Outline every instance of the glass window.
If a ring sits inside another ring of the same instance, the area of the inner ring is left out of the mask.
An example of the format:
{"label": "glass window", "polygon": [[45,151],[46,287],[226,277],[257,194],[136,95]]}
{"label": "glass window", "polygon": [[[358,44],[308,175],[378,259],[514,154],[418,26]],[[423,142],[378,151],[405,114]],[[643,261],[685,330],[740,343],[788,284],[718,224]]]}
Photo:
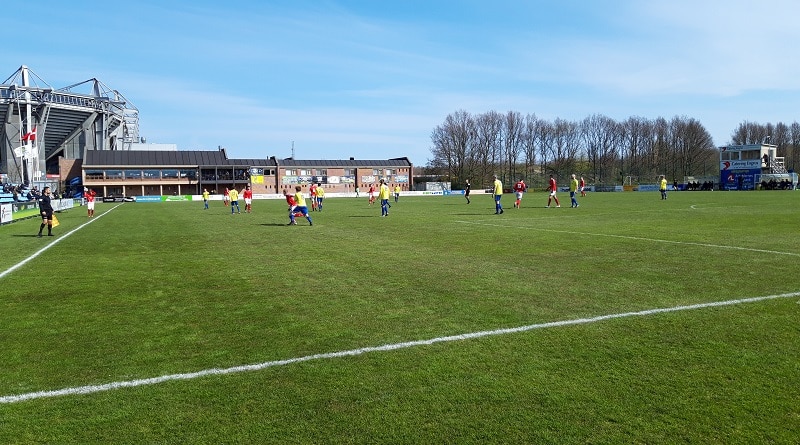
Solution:
{"label": "glass window", "polygon": [[387,169],[386,168],[385,173],[388,176],[392,176],[396,175],[396,170],[394,169]]}
{"label": "glass window", "polygon": [[381,174],[381,170],[377,169],[373,169],[372,172],[372,174],[376,176],[380,176]]}
{"label": "glass window", "polygon": [[[106,169],[105,174],[106,179],[121,179],[123,178],[123,174],[122,170],[107,170]],[[121,193],[121,188],[120,191]]]}
{"label": "glass window", "polygon": [[137,180],[142,178],[142,171],[140,170],[125,170],[125,179]]}
{"label": "glass window", "polygon": [[101,170],[86,170],[85,175],[86,173],[86,179],[102,179],[104,178],[103,171]]}
{"label": "glass window", "polygon": [[215,180],[217,179],[216,170],[214,169],[202,169],[201,172],[201,176],[204,181],[210,181]]}
{"label": "glass window", "polygon": [[249,179],[249,176],[248,169],[235,169],[235,173],[234,171],[235,176],[234,180],[245,180]]}
{"label": "glass window", "polygon": [[312,175],[311,170],[303,169],[301,169],[299,175],[302,176],[310,176]]}
{"label": "glass window", "polygon": [[288,169],[285,171],[285,175],[288,176],[297,176],[297,171],[293,169]]}
{"label": "glass window", "polygon": [[354,176],[355,174],[355,169],[351,169],[353,168],[349,169],[344,169],[344,175],[347,176]]}
{"label": "glass window", "polygon": [[162,179],[178,179],[179,175],[178,170],[170,169],[164,169],[166,170],[162,170]]}
{"label": "glass window", "polygon": [[180,170],[180,176],[182,179],[195,180],[197,179],[197,174],[196,170],[190,169],[182,169],[184,170]]}
{"label": "glass window", "polygon": [[327,176],[327,169],[317,169],[316,171],[316,175],[321,176]]}
{"label": "glass window", "polygon": [[157,180],[161,178],[160,171],[161,170],[145,170],[144,169],[143,174],[144,179],[149,180]]}

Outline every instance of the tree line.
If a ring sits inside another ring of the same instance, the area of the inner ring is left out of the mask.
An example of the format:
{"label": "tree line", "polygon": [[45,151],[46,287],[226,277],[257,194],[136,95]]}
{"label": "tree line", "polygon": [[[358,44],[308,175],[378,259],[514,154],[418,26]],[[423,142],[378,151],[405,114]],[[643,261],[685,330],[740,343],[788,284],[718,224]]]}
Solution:
{"label": "tree line", "polygon": [[[672,119],[631,117],[621,122],[600,114],[591,115],[580,121],[540,119],[534,114],[525,115],[511,110],[504,114],[494,111],[475,115],[460,110],[450,114],[431,132],[432,156],[426,168],[428,175],[438,175],[458,190],[469,179],[474,187],[487,187],[493,174],[498,174],[507,186],[521,178],[534,187],[543,187],[550,174],[564,181],[572,173],[585,177],[587,183],[602,187],[624,184],[653,183],[662,173],[672,180],[682,181],[684,176],[719,177],[719,152],[706,128],[695,119],[678,115]],[[800,155],[800,150],[791,151],[791,147],[800,147],[800,125],[764,125],[743,123],[733,132],[731,144],[758,143],[771,136],[771,143],[779,145],[778,156],[785,156],[782,151]]]}

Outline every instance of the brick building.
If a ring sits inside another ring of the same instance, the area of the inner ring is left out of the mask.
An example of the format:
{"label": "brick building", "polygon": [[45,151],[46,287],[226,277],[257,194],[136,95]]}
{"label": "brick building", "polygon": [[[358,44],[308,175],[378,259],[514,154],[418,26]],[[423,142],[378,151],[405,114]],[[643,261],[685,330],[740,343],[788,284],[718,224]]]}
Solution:
{"label": "brick building", "polygon": [[205,189],[219,193],[227,187],[240,189],[249,184],[255,194],[278,194],[284,189],[300,185],[305,188],[312,183],[320,183],[326,192],[341,193],[355,192],[356,185],[364,189],[384,178],[392,187],[399,185],[404,192],[412,189],[413,166],[407,158],[380,160],[302,160],[289,159],[279,160],[273,157],[266,159],[229,159],[224,148],[216,151],[155,151],[133,150],[125,151],[87,150],[81,168],[82,186],[91,188],[103,196],[198,195]]}

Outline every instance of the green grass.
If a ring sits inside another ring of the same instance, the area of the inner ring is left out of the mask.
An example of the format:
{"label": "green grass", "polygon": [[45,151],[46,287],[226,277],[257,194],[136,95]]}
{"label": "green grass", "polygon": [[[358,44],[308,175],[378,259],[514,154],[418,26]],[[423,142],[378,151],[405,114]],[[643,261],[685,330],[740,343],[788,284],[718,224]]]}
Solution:
{"label": "green grass", "polygon": [[[527,193],[521,209],[512,209],[512,196],[504,196],[505,215],[495,215],[491,196],[475,195],[469,206],[462,197],[402,197],[385,219],[363,199],[327,198],[324,212],[311,214],[315,225],[289,226],[283,201],[255,201],[253,214],[232,215],[218,203],[206,212],[200,203],[97,204],[96,218],[88,225],[84,207],[62,212],[56,238],[35,238],[39,220],[24,220],[0,227],[0,274],[55,240],[61,240],[0,280],[0,397],[260,363],[453,335],[651,309],[799,292],[800,192],[680,192],[661,202],[657,193],[597,193],[581,199],[580,209],[570,209],[568,194],[561,193],[562,209],[545,209],[546,193]],[[795,443],[800,435],[800,296],[734,305],[630,317],[275,366],[257,371],[204,377],[81,395],[67,395],[0,404],[0,443],[697,443],[708,444]]]}

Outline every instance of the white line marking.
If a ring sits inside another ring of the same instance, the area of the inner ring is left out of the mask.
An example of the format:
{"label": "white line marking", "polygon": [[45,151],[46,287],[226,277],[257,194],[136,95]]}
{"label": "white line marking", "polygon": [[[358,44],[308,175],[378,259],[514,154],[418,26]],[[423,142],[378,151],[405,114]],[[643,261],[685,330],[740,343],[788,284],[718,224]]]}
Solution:
{"label": "white line marking", "polygon": [[722,245],[684,241],[668,240],[622,235],[571,231],[530,227],[505,225],[492,223],[486,223],[470,221],[454,221],[458,223],[514,229],[524,229],[540,231],[578,235],[595,236],[616,238],[645,241],[674,244],[687,245],[746,251],[781,255],[796,256],[800,257],[800,253],[789,252],[768,250],[726,245]]}
{"label": "white line marking", "polygon": [[85,223],[62,235],[55,238],[47,245],[15,265],[0,273],[0,280],[12,272],[18,269],[66,238],[72,234],[95,221],[123,204],[121,203],[95,217],[91,218]]}
{"label": "white line marking", "polygon": [[788,298],[800,296],[800,292],[795,292],[758,297],[655,309],[598,316],[593,317],[536,324],[518,327],[476,332],[436,338],[375,346],[335,352],[317,354],[300,357],[232,367],[222,369],[216,368],[187,373],[165,375],[157,377],[115,382],[98,385],[92,385],[10,395],[0,397],[0,403],[7,404],[36,399],[70,395],[89,394],[126,388],[157,384],[178,380],[187,380],[214,375],[222,375],[263,370],[269,368],[316,360],[339,358],[360,355],[373,352],[390,351],[419,346],[472,339],[490,336],[510,334],[539,329],[593,323],[613,319],[673,312],[757,302],[781,298]]}

